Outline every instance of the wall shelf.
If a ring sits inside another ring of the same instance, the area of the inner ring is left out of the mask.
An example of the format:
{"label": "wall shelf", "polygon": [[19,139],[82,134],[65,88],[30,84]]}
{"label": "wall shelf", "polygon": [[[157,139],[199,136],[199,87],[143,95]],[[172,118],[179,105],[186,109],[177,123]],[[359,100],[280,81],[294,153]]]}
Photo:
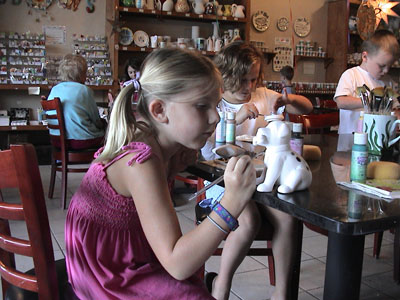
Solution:
{"label": "wall shelf", "polygon": [[[52,85],[44,85],[26,84],[0,84],[0,90],[28,90],[29,87],[39,87],[44,90],[50,90],[52,87]],[[86,85],[89,87],[94,90],[107,90],[112,88],[112,85]]]}
{"label": "wall shelf", "polygon": [[204,20],[211,21],[235,22],[244,23],[248,22],[248,17],[243,18],[229,17],[221,16],[217,16],[209,14],[198,14],[187,12],[189,13],[172,12],[162,11],[154,9],[154,10],[145,9],[141,9],[130,7],[116,6],[116,10],[122,13],[137,14],[145,15],[150,16],[154,16],[160,18],[167,17],[165,18],[180,19],[189,19],[198,21]]}
{"label": "wall shelf", "polygon": [[324,62],[324,67],[326,68],[333,62],[333,58],[327,57],[312,56],[304,55],[295,55],[294,57],[296,62],[304,59],[308,59],[323,60]]}
{"label": "wall shelf", "polygon": [[25,125],[23,126],[0,126],[0,131],[46,131],[48,130],[47,126],[43,125]]}

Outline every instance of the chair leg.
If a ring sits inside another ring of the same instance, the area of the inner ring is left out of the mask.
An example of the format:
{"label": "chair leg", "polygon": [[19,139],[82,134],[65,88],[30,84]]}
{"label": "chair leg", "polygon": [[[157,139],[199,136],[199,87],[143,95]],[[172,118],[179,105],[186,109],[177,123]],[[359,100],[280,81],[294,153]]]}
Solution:
{"label": "chair leg", "polygon": [[[269,269],[270,285],[275,286],[276,282],[275,275],[275,269],[274,260],[273,256],[268,256],[268,265]],[[271,241],[267,241],[267,246],[268,248],[272,248],[272,243]]]}
{"label": "chair leg", "polygon": [[381,247],[383,237],[383,233],[385,232],[381,231],[383,232],[376,232],[374,235],[374,240],[373,255],[376,259],[380,259],[379,258]]}
{"label": "chair leg", "polygon": [[62,179],[61,196],[61,200],[60,205],[62,209],[66,209],[66,204],[67,186],[67,177],[68,173],[67,169],[67,165],[65,161],[65,159],[62,163]]}
{"label": "chair leg", "polygon": [[48,196],[49,199],[53,198],[55,182],[56,172],[56,161],[54,157],[52,157],[51,167],[50,182]]}

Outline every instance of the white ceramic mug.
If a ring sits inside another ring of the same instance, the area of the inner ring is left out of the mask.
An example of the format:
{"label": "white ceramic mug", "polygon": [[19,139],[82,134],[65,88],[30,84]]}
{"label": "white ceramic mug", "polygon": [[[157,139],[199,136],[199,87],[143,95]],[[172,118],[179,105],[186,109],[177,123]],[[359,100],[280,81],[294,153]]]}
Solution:
{"label": "white ceramic mug", "polygon": [[158,44],[158,36],[156,35],[150,37],[151,44],[151,48],[157,48]]}
{"label": "white ceramic mug", "polygon": [[383,148],[388,148],[398,141],[400,138],[400,136],[395,137],[395,132],[396,124],[400,124],[400,120],[396,120],[396,116],[386,115],[364,114],[363,127],[363,131],[367,133],[368,139],[368,148],[370,154],[381,156]]}

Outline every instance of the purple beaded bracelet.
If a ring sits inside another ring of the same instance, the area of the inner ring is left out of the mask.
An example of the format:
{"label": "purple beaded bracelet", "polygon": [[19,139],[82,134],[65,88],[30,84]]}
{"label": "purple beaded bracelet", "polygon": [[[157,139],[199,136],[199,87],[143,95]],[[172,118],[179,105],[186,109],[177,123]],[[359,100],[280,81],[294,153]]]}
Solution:
{"label": "purple beaded bracelet", "polygon": [[227,225],[231,231],[233,231],[238,228],[239,224],[237,219],[232,216],[218,201],[213,207],[213,211],[215,211],[219,216],[222,220],[224,220]]}

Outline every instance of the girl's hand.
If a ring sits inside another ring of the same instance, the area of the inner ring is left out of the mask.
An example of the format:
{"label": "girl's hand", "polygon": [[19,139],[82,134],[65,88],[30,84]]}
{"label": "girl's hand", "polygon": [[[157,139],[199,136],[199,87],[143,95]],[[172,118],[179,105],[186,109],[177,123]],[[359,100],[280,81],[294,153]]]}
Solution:
{"label": "girl's hand", "polygon": [[280,107],[290,104],[290,101],[287,92],[286,88],[283,88],[283,94],[280,94],[273,100],[272,105],[272,112],[275,114],[279,108]]}
{"label": "girl's hand", "polygon": [[245,103],[237,113],[236,116],[236,121],[237,125],[241,124],[247,119],[253,119],[258,117],[259,113],[259,112],[256,106],[252,103]]}
{"label": "girl's hand", "polygon": [[251,198],[256,188],[256,172],[249,156],[244,155],[240,157],[232,157],[227,164],[224,175],[225,187],[225,194],[223,200],[223,204],[230,213],[237,217]]}

